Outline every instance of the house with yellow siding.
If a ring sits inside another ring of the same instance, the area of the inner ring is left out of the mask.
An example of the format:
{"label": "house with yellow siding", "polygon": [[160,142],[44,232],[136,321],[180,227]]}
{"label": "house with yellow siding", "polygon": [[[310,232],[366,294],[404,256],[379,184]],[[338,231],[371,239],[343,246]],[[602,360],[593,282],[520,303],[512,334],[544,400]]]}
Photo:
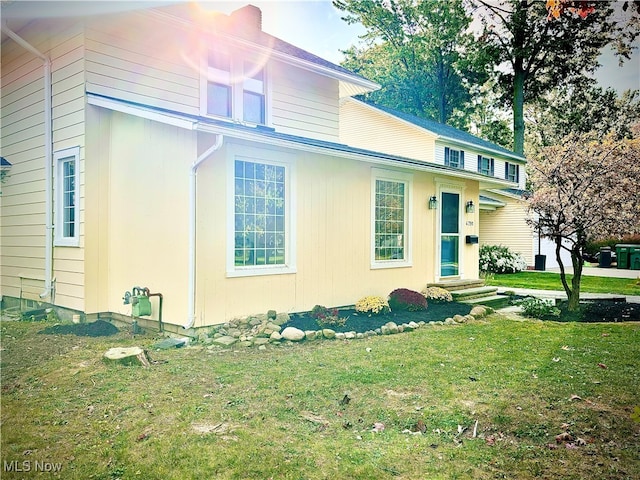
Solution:
{"label": "house with yellow siding", "polygon": [[[384,296],[400,286],[420,291],[430,282],[478,278],[478,237],[481,233],[482,192],[520,187],[518,179],[498,175],[502,164],[496,160],[494,176],[455,164],[452,143],[403,121],[378,121],[353,97],[379,88],[375,83],[261,31],[261,10],[248,5],[227,16],[182,4],[83,17],[6,18],[2,26],[1,155],[12,165],[3,185],[0,209],[0,284],[3,308],[18,303],[52,306],[62,315],[80,314],[90,318],[130,318],[135,312],[127,293],[157,293],[149,319],[159,321],[161,297],[163,322],[171,330],[220,324],[232,318],[274,310],[281,312],[305,311],[317,304],[332,306],[352,305],[364,295]],[[429,146],[415,143],[417,133],[429,139]],[[508,161],[522,169],[523,160],[507,155]]]}
{"label": "house with yellow siding", "polygon": [[[534,241],[538,240],[526,222],[527,212],[525,189],[526,179],[525,158],[500,146],[450,126],[385,107],[368,103],[352,98],[341,99],[340,140],[350,145],[365,147],[396,155],[405,156],[467,172],[481,175],[479,196],[471,200],[478,206],[478,217],[465,220],[466,224],[476,221],[480,245],[504,245],[523,256],[530,266],[534,266]],[[511,187],[498,187],[490,183],[497,179],[513,182]]]}

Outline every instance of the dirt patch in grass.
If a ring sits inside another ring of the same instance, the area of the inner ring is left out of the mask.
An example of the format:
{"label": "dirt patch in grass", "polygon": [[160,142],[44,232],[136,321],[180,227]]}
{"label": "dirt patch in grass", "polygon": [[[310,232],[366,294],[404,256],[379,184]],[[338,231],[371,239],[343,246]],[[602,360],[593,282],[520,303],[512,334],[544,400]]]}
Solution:
{"label": "dirt patch in grass", "polygon": [[[399,325],[413,321],[417,323],[421,321],[427,322],[442,321],[455,315],[467,315],[473,307],[468,304],[456,302],[437,303],[433,302],[429,304],[426,310],[414,312],[404,311],[393,311],[383,315],[375,315],[369,316],[358,312],[352,308],[339,309],[339,317],[348,319],[343,326],[327,327],[339,332],[349,332],[353,331],[361,333],[378,328],[389,322],[393,322]],[[283,326],[291,326],[303,330],[317,330],[321,328],[315,319],[309,315],[309,311],[290,315],[290,321]]]}
{"label": "dirt patch in grass", "polygon": [[80,336],[96,337],[111,336],[117,334],[119,331],[117,327],[110,323],[102,320],[96,320],[98,321],[84,324],[57,324],[46,328],[38,332],[41,334],[64,334]]}

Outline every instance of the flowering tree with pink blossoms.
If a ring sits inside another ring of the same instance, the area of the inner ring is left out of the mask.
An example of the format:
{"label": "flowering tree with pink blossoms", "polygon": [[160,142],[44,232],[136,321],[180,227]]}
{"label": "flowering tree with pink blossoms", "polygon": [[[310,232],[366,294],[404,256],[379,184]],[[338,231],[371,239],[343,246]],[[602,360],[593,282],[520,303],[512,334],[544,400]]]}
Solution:
{"label": "flowering tree with pink blossoms", "polygon": [[[584,264],[583,254],[588,241],[608,237],[640,233],[640,129],[636,128],[634,139],[617,140],[611,135],[599,138],[594,134],[570,135],[564,138],[562,144],[543,148],[541,152],[529,160],[529,182],[534,195],[530,198],[528,223],[545,237],[550,238],[556,244],[556,257],[560,268],[562,284],[567,295],[569,310],[574,311],[579,308],[581,276]],[[561,256],[562,249],[570,251],[573,270],[573,276],[569,284]]]}

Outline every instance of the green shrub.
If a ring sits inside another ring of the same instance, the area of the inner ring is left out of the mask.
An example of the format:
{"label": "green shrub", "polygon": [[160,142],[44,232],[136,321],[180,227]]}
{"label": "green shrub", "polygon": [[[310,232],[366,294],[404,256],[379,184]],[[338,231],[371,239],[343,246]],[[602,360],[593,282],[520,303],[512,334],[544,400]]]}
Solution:
{"label": "green shrub", "polygon": [[427,300],[425,296],[418,292],[404,288],[394,290],[390,295],[388,303],[392,311],[398,310],[415,311],[426,310],[427,306]]}
{"label": "green shrub", "polygon": [[609,247],[615,251],[615,244],[640,244],[640,234],[635,235],[627,235],[621,238],[619,237],[610,237],[602,239],[592,240],[588,242],[585,248],[584,253],[594,255],[599,252],[601,247]]}
{"label": "green shrub", "polygon": [[547,300],[531,297],[517,302],[522,308],[522,313],[528,317],[540,319],[555,319],[560,318],[561,310],[555,306],[554,300]]}
{"label": "green shrub", "polygon": [[318,325],[322,328],[338,327],[343,326],[346,322],[348,318],[340,317],[339,312],[337,308],[329,308],[319,305],[315,305],[311,311],[310,316],[315,319]]}
{"label": "green shrub", "polygon": [[526,262],[523,256],[518,253],[511,252],[508,247],[500,245],[484,245],[480,247],[479,256],[479,268],[481,273],[486,274],[496,273],[500,274],[507,273],[516,273],[525,270],[527,266]]}

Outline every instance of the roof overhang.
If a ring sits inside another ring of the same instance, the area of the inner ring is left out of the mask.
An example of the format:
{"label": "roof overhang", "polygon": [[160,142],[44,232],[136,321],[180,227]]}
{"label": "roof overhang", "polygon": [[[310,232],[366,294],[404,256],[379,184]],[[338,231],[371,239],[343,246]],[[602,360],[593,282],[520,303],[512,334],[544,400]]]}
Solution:
{"label": "roof overhang", "polygon": [[353,147],[343,144],[279,133],[270,128],[249,126],[188,115],[92,93],[87,93],[88,104],[189,130],[213,134],[219,134],[234,139],[257,142],[267,145],[314,153],[382,165],[398,167],[416,171],[423,171],[460,179],[479,181],[479,189],[515,188],[515,183],[493,178],[477,173],[422,161]]}

